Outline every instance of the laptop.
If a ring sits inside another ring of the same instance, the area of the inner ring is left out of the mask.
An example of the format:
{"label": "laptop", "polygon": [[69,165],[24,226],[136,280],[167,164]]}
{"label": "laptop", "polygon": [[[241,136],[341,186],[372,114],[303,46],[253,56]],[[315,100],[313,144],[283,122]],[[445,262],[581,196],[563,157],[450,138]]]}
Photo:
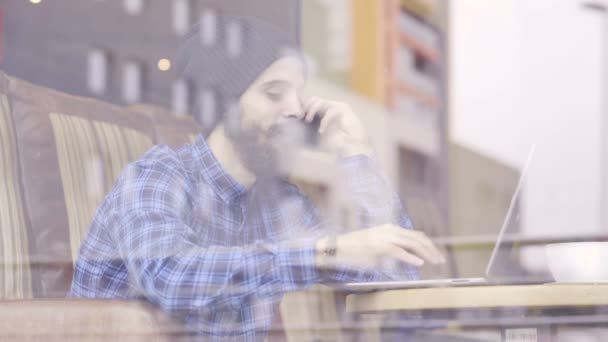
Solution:
{"label": "laptop", "polygon": [[497,282],[492,277],[493,271],[501,245],[515,209],[515,205],[519,196],[536,148],[533,144],[529,152],[514,193],[511,199],[509,207],[498,235],[491,255],[487,265],[484,277],[472,278],[459,278],[416,280],[370,282],[355,282],[343,284],[343,288],[347,290],[358,291],[372,291],[396,289],[439,287],[466,286],[485,285]]}

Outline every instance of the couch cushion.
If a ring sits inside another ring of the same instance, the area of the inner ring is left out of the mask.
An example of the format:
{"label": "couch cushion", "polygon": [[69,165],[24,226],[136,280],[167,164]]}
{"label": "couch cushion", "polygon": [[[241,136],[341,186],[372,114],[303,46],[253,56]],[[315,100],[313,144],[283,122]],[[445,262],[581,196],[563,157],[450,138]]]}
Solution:
{"label": "couch cushion", "polygon": [[70,286],[73,264],[79,247],[97,207],[127,163],[136,159],[153,145],[154,131],[152,121],[144,115],[126,111],[122,108],[94,100],[71,96],[11,78],[9,84],[9,92],[12,102],[19,151],[25,202],[30,222],[30,245],[34,296],[64,296]]}
{"label": "couch cushion", "polygon": [[73,257],[77,255],[80,244],[98,206],[126,165],[147,151],[152,145],[151,138],[136,130],[106,122],[53,112],[49,114],[55,138],[61,178],[67,211],[70,236],[71,253]]}
{"label": "couch cushion", "polygon": [[128,107],[128,110],[146,115],[151,118],[154,123],[157,144],[164,144],[176,148],[188,143],[193,143],[199,134],[205,133],[200,125],[190,116],[182,116],[178,117],[169,111],[159,107],[145,104],[136,104]]}
{"label": "couch cushion", "polygon": [[16,299],[29,298],[32,294],[26,222],[26,216],[24,211],[20,186],[16,140],[7,93],[7,84],[8,80],[4,74],[0,72],[0,167],[0,206],[0,299]]}

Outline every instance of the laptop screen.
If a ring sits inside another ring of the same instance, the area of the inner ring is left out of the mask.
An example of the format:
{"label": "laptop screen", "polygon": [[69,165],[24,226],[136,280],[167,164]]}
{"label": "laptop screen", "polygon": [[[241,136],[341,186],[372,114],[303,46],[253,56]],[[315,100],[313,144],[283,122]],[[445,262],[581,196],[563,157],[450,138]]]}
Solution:
{"label": "laptop screen", "polygon": [[486,269],[486,277],[491,280],[499,282],[508,282],[518,283],[537,282],[545,279],[545,275],[534,275],[529,273],[521,266],[519,253],[520,251],[520,234],[522,223],[522,197],[530,167],[536,148],[534,144],[531,148],[526,161],[522,169],[518,183],[513,195],[503,223],[497,237],[495,245]]}

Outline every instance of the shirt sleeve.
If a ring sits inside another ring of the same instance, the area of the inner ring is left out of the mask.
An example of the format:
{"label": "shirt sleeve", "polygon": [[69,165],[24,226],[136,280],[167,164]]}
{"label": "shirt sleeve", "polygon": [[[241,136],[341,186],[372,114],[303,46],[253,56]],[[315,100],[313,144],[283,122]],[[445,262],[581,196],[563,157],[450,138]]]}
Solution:
{"label": "shirt sleeve", "polygon": [[413,225],[409,217],[405,212],[397,195],[382,172],[375,158],[364,155],[357,155],[340,160],[339,164],[348,193],[351,202],[357,213],[360,227],[372,227],[378,225],[391,223],[396,224],[408,229],[414,229]]}
{"label": "shirt sleeve", "polygon": [[[406,213],[396,192],[393,190],[374,157],[363,155],[357,155],[339,160],[339,165],[345,184],[344,188],[348,190],[348,195],[358,220],[358,229],[371,227],[384,224],[394,224],[400,226],[404,229],[414,229],[412,222]],[[413,280],[421,278],[418,268],[408,265],[399,264],[388,270],[374,272],[370,275],[363,275],[363,281],[398,280]]]}
{"label": "shirt sleeve", "polygon": [[250,295],[265,296],[275,296],[284,292],[302,289],[320,280],[315,265],[315,241],[303,240],[277,244],[258,243],[246,246],[230,247],[214,246],[201,248],[194,230],[187,224],[191,208],[186,175],[177,157],[164,153],[158,153],[152,160],[132,164],[118,183],[118,189],[114,194],[114,202],[106,223],[121,259],[126,265],[130,276],[147,299],[172,312],[191,312],[212,305],[219,307],[226,306],[239,308]]}

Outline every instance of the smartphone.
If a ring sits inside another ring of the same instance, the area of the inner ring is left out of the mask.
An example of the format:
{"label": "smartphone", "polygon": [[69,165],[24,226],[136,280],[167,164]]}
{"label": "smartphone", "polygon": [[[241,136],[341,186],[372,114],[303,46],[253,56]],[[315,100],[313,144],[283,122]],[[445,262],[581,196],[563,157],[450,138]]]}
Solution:
{"label": "smartphone", "polygon": [[319,131],[320,125],[323,115],[323,113],[317,113],[314,118],[309,124],[308,122],[307,139],[306,143],[312,146],[316,146],[319,144],[320,140],[320,136]]}
{"label": "smartphone", "polygon": [[289,141],[313,147],[317,146],[320,142],[320,137],[319,130],[323,115],[323,113],[317,113],[310,123],[294,117],[288,119],[286,123],[280,126],[275,127],[272,134],[281,134]]}

